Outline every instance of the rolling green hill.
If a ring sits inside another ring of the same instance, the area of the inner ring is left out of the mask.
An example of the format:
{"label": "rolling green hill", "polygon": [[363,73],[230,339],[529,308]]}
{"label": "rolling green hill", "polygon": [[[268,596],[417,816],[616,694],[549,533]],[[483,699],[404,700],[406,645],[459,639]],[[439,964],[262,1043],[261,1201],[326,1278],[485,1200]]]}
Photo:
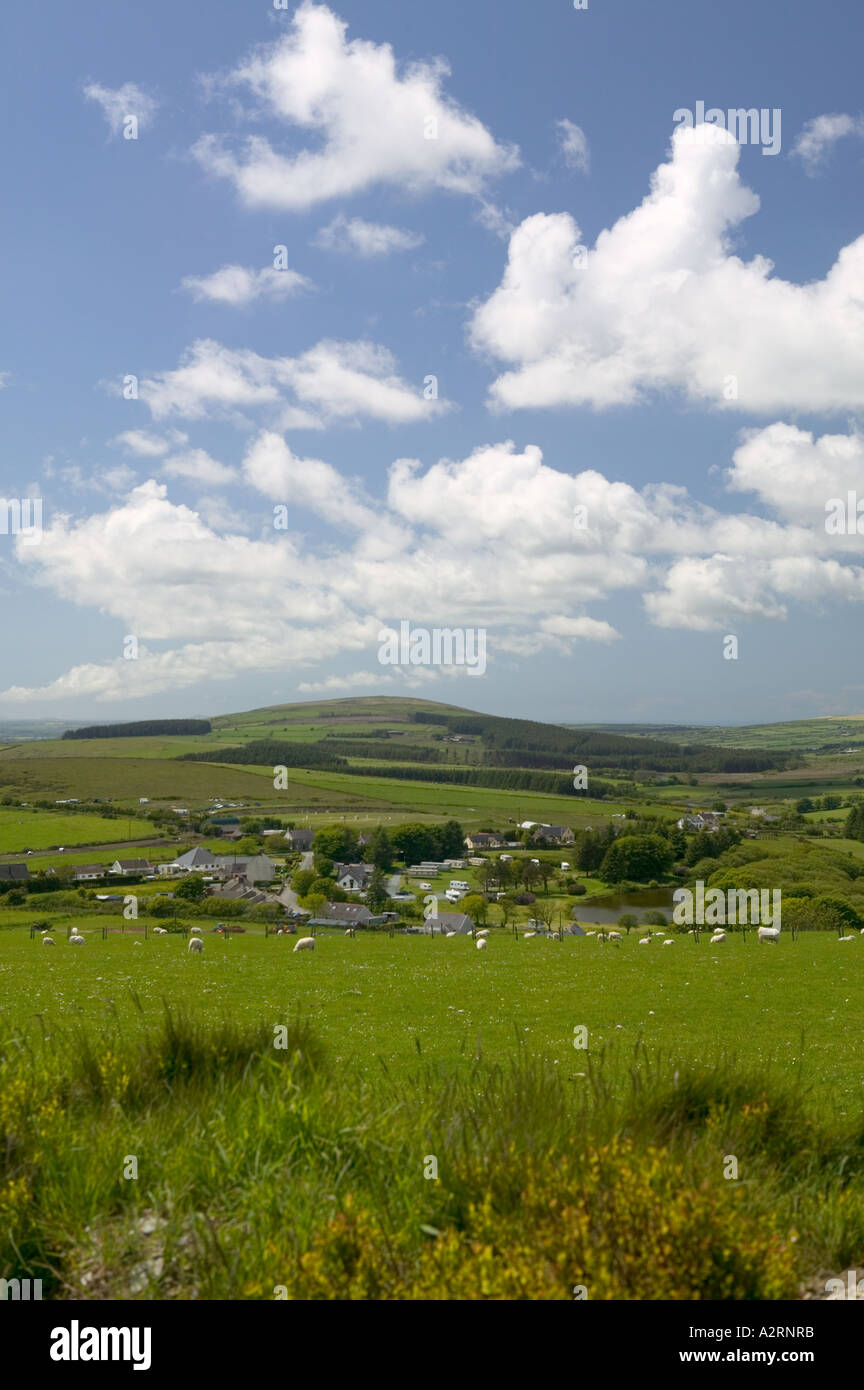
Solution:
{"label": "rolling green hill", "polygon": [[[575,727],[488,715],[450,704],[409,697],[363,696],[277,705],[213,717],[210,733],[13,740],[0,747],[0,796],[17,800],[98,799],[132,807],[144,796],[152,803],[205,808],[217,798],[305,814],[414,811],[421,816],[459,812],[476,828],[520,807],[523,814],[576,824],[609,817],[630,805],[649,802],[664,814],[711,796],[711,784],[729,788],[737,801],[753,795],[793,799],[801,786],[853,787],[859,760],[844,753],[864,726],[855,716],[735,728],[662,725],[595,725]],[[572,788],[572,769],[579,763],[589,768],[590,787],[577,798]],[[274,789],[272,767],[284,763],[289,769],[287,786]]]}
{"label": "rolling green hill", "polygon": [[858,745],[864,752],[864,715],[847,715],[743,726],[656,725],[652,724],[590,724],[578,726],[587,730],[601,731],[633,738],[648,738],[682,745],[693,743],[705,745],[751,749],[809,751],[839,751],[841,747]]}

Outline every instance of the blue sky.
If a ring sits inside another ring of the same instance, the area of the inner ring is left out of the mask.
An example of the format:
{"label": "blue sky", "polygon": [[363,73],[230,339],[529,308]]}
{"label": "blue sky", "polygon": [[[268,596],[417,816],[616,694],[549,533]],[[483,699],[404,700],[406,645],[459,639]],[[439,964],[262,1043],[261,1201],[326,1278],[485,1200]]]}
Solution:
{"label": "blue sky", "polygon": [[[3,133],[2,495],[43,500],[42,539],[0,534],[4,645],[0,717],[128,718],[212,713],[322,695],[405,693],[539,719],[729,723],[858,711],[862,702],[860,537],[825,534],[825,503],[852,488],[864,499],[864,268],[859,9],[849,3],[618,4],[503,6],[486,0],[425,6],[388,3],[146,5],[93,0],[87,5],[7,6],[0,59],[10,115]],[[380,665],[377,631],[405,619],[417,627],[484,627],[489,655],[485,675]],[[673,113],[704,107],[781,111],[778,154],[725,134],[688,142]],[[122,398],[125,375],[138,377],[138,399]],[[738,637],[738,659],[723,658],[726,636]],[[288,529],[273,529],[276,505],[285,505]],[[128,115],[138,117],[137,139],[123,138]],[[576,506],[587,506],[587,527],[573,529]],[[423,398],[428,376],[437,377],[438,400]]]}

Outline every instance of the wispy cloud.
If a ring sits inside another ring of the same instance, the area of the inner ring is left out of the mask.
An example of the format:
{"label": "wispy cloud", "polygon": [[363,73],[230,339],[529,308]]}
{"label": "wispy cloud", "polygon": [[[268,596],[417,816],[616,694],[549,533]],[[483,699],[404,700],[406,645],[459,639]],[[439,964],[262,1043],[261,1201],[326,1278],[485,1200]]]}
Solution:
{"label": "wispy cloud", "polygon": [[151,125],[159,105],[158,101],[133,82],[128,82],[115,89],[109,88],[93,82],[85,86],[84,95],[86,99],[98,103],[102,110],[112,135],[117,136],[123,133],[124,125],[129,117],[135,117],[142,128]]}
{"label": "wispy cloud", "polygon": [[792,154],[802,159],[807,174],[814,177],[822,168],[838,140],[852,136],[864,138],[864,117],[845,114],[823,114],[807,122],[794,144]]}
{"label": "wispy cloud", "polygon": [[313,288],[312,281],[298,272],[290,269],[278,270],[271,267],[255,270],[235,264],[228,264],[207,276],[186,276],[181,282],[183,288],[192,293],[196,300],[204,300],[236,307],[241,307],[262,299],[280,300]]}
{"label": "wispy cloud", "polygon": [[425,241],[422,235],[389,225],[371,223],[358,217],[347,219],[344,214],[339,214],[331,223],[320,229],[313,240],[313,244],[322,249],[348,254],[353,254],[363,258],[383,257],[393,253],[417,248]]}

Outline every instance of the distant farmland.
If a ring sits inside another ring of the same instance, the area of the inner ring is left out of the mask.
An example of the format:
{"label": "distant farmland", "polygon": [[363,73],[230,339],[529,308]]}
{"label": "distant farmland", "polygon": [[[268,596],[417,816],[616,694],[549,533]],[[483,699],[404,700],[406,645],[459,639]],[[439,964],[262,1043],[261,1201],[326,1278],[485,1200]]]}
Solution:
{"label": "distant farmland", "polygon": [[46,849],[54,846],[120,842],[127,839],[158,838],[160,832],[149,822],[127,817],[110,818],[87,814],[66,814],[48,811],[0,808],[0,855],[28,849]]}

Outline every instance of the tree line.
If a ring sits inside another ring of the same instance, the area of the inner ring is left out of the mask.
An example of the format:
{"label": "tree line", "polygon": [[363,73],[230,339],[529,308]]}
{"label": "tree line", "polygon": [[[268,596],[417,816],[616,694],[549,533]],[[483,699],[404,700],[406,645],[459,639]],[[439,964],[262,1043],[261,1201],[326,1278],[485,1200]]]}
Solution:
{"label": "tree line", "polygon": [[67,730],[62,734],[62,739],[83,739],[137,737],[165,735],[198,735],[213,732],[210,720],[186,719],[171,719],[89,726]]}
{"label": "tree line", "polygon": [[449,714],[415,711],[411,717],[415,723],[444,725],[450,732],[480,737],[489,760],[508,764],[511,759],[520,766],[550,766],[564,766],[574,760],[602,769],[705,772],[751,772],[787,768],[793,757],[787,750],[759,751],[698,745],[676,745],[649,738],[567,728],[534,721],[476,714]]}

